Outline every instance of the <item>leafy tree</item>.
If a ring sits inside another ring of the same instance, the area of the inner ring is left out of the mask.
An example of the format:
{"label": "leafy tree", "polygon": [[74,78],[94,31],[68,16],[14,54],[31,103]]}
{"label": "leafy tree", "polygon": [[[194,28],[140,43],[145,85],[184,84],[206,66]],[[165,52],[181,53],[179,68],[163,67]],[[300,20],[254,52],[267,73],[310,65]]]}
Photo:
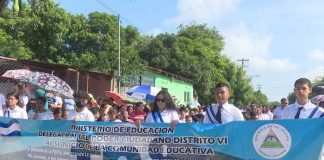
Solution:
{"label": "leafy tree", "polygon": [[[106,13],[96,12],[92,12],[86,16],[82,15],[73,15],[66,12],[51,0],[28,0],[27,4],[21,3],[21,0],[15,0],[14,9],[8,6],[8,1],[0,0],[0,43],[4,45],[0,50],[1,55],[17,58],[28,59],[44,62],[71,65],[83,69],[108,73],[118,69],[118,17]],[[256,100],[253,96],[259,96],[263,103],[266,99],[262,93],[254,93],[250,84],[250,79],[242,68],[239,68],[226,57],[220,54],[224,47],[224,43],[223,38],[216,28],[210,28],[203,24],[189,24],[191,25],[180,26],[176,34],[163,33],[155,37],[151,36],[141,36],[137,29],[131,26],[121,26],[121,78],[140,73],[145,66],[149,66],[161,69],[178,75],[194,81],[194,86],[201,102],[207,104],[214,101],[213,90],[215,84],[219,82],[225,82],[231,85],[233,92],[231,102],[239,105],[243,104],[246,105]]]}
{"label": "leafy tree", "polygon": [[11,36],[6,33],[5,32],[4,30],[0,29],[0,45],[1,43],[0,51],[0,55],[6,57],[13,57],[21,59],[31,59],[31,57],[35,54],[27,48],[26,47],[22,41],[16,40]]}

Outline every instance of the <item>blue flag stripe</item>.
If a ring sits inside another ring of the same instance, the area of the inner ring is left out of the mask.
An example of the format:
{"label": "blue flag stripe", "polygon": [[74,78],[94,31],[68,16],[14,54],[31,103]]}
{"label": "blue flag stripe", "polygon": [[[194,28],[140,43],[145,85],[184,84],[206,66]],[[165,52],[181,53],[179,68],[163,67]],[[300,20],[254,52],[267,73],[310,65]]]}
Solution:
{"label": "blue flag stripe", "polygon": [[15,123],[19,124],[18,120],[14,119],[13,119],[8,123],[6,123],[0,122],[0,127],[4,128],[8,128],[9,127]]}

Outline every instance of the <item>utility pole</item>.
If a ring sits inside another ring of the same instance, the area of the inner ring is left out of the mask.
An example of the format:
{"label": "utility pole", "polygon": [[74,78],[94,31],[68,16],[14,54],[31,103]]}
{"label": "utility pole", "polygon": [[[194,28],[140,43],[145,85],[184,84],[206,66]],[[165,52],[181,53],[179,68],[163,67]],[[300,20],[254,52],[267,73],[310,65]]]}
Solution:
{"label": "utility pole", "polygon": [[249,59],[245,59],[244,58],[236,60],[241,62],[241,67],[243,68],[248,66],[244,66],[245,61],[246,62],[249,62]]}
{"label": "utility pole", "polygon": [[121,40],[120,35],[120,17],[118,13],[118,83],[117,81],[118,85],[118,92],[119,94],[121,90],[120,89],[121,73],[121,49],[120,44]]}
{"label": "utility pole", "polygon": [[258,84],[257,86],[258,92],[261,92],[262,85]]}

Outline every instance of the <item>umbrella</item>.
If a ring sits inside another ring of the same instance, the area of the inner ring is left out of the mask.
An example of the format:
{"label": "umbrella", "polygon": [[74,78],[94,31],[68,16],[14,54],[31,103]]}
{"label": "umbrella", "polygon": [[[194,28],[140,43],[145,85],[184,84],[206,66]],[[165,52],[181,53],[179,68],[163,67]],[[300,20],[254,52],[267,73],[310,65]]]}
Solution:
{"label": "umbrella", "polygon": [[116,92],[112,91],[105,91],[105,96],[109,97],[110,98],[114,99],[114,101],[118,104],[123,105],[124,103],[125,105],[124,100],[123,96]]}
{"label": "umbrella", "polygon": [[24,76],[27,74],[31,73],[31,71],[24,69],[19,69],[15,70],[7,70],[2,76],[2,77],[11,78],[15,79],[16,78]]}
{"label": "umbrella", "polygon": [[318,105],[318,103],[324,101],[324,95],[318,95],[314,97],[311,99],[311,101],[312,103]]}
{"label": "umbrella", "polygon": [[39,88],[41,88],[47,91],[57,93],[69,98],[73,98],[73,94],[74,92],[72,88],[64,81],[56,76],[52,74],[41,72],[31,72],[23,76],[15,78],[13,78],[25,83],[29,83]]}
{"label": "umbrella", "polygon": [[132,97],[136,97],[136,98],[148,100],[152,101],[154,100],[156,95],[160,90],[159,88],[154,87],[150,85],[143,85],[139,86],[136,86],[129,89],[126,93],[128,95]]}

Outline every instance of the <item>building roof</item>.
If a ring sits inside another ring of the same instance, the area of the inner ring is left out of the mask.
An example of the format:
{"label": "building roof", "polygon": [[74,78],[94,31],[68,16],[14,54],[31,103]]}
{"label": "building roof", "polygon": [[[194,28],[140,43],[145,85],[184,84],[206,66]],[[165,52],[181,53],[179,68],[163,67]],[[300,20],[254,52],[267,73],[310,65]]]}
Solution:
{"label": "building roof", "polygon": [[173,78],[184,81],[192,83],[194,83],[194,81],[180,76],[169,72],[164,71],[160,69],[155,68],[147,66],[146,68],[150,70],[151,71],[162,74],[163,75]]}

